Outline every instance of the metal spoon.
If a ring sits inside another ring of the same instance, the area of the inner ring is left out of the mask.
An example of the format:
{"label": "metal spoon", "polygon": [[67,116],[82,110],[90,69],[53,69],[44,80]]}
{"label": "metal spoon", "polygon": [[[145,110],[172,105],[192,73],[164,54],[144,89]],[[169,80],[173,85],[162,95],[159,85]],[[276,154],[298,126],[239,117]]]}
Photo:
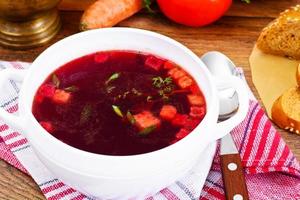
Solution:
{"label": "metal spoon", "polygon": [[[240,157],[239,153],[231,136],[230,133],[221,139],[221,145],[220,156],[223,179],[224,184],[225,188],[226,199],[231,200],[249,200],[248,193]],[[226,80],[226,77],[233,76],[235,66],[233,62],[226,56],[219,52],[214,51],[204,54],[201,58],[204,63],[205,63],[212,75],[219,79],[223,79]],[[238,108],[238,96],[233,88],[224,88],[218,91],[219,95],[220,112],[219,117],[219,122],[227,119],[234,115]]]}
{"label": "metal spoon", "polygon": [[[205,63],[209,70],[212,74],[214,76],[218,79],[221,79],[226,80],[226,77],[235,75],[234,74],[234,70],[236,66],[234,64],[228,57],[221,53],[216,51],[212,51],[205,54],[201,57],[202,61]],[[219,100],[220,106],[219,119],[226,119],[230,117],[234,114],[238,107],[238,96],[234,89],[232,88],[227,88],[218,91]]]}

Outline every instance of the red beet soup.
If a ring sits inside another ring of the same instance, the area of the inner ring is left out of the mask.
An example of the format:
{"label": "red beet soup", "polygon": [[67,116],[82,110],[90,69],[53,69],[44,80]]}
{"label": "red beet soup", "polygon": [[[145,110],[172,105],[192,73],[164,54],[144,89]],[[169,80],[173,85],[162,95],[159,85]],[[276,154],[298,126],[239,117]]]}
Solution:
{"label": "red beet soup", "polygon": [[189,134],[202,120],[206,113],[206,104],[203,94],[192,77],[179,66],[168,60],[146,53],[131,51],[106,51],[95,53],[78,58],[62,66],[52,73],[48,77],[39,88],[35,96],[32,109],[33,114],[43,128],[55,137],[65,143],[76,148],[93,153],[109,155],[131,155],[145,153],[161,149],[180,140]]}

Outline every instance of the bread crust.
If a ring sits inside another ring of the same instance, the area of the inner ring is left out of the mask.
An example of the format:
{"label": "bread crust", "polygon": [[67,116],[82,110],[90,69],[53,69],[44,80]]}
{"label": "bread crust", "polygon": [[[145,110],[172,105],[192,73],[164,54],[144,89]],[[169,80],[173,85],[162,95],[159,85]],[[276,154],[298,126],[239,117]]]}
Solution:
{"label": "bread crust", "polygon": [[[281,95],[273,104],[271,112],[272,118],[274,122],[275,123],[281,128],[286,130],[300,135],[300,121],[298,121],[289,117],[287,113],[286,114],[282,106],[282,96],[284,95]],[[300,112],[299,110],[298,112]],[[300,99],[299,100],[300,102]]]}
{"label": "bread crust", "polygon": [[300,63],[297,68],[296,74],[296,78],[299,88],[300,86]]}
{"label": "bread crust", "polygon": [[266,27],[264,28],[259,37],[257,43],[257,47],[261,50],[266,53],[287,57],[298,60],[300,57],[300,4],[287,10],[281,13],[279,17],[273,21]]}

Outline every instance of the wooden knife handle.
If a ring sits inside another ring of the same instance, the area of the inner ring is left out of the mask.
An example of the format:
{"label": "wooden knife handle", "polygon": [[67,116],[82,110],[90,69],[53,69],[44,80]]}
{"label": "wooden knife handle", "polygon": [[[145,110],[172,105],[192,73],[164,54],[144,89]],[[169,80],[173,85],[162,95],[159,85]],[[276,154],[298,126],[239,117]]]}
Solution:
{"label": "wooden knife handle", "polygon": [[249,198],[246,184],[244,176],[243,169],[241,162],[241,159],[239,154],[230,154],[226,155],[220,155],[222,172],[225,189],[226,199],[229,200],[249,200]]}

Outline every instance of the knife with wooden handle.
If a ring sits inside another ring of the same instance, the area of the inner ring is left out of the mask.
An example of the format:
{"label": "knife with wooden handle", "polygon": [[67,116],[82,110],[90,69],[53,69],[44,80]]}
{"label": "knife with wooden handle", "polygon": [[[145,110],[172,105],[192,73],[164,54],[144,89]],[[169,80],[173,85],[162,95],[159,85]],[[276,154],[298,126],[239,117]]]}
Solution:
{"label": "knife with wooden handle", "polygon": [[249,198],[246,184],[242,165],[240,156],[238,151],[230,134],[225,135],[221,140],[221,146],[220,155],[221,165],[223,180],[225,188],[226,199],[229,200],[248,200]]}

